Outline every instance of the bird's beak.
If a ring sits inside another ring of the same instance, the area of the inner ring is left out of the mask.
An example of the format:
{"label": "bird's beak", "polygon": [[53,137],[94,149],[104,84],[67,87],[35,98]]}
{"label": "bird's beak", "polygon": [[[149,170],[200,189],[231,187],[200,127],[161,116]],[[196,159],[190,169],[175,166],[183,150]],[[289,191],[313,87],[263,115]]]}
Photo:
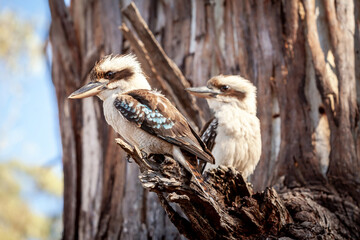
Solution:
{"label": "bird's beak", "polygon": [[77,99],[84,98],[96,95],[104,89],[106,83],[96,82],[89,82],[89,83],[85,85],[71,94],[68,98],[73,99]]}
{"label": "bird's beak", "polygon": [[185,89],[192,94],[198,97],[205,98],[215,97],[219,94],[221,93],[221,92],[217,90],[211,89],[205,86],[201,87],[197,87],[189,88]]}

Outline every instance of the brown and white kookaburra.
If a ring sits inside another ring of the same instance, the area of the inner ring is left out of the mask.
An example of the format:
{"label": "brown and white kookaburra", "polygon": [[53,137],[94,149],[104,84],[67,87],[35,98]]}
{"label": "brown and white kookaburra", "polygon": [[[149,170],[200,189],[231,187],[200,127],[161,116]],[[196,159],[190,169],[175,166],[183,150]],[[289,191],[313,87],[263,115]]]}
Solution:
{"label": "brown and white kookaburra", "polygon": [[[107,123],[112,126],[115,131],[120,134],[127,143],[138,148],[143,154],[148,156],[158,154],[171,156],[189,171],[194,176],[196,181],[200,184],[197,175],[196,167],[193,163],[198,158],[206,162],[214,163],[214,158],[203,142],[191,127],[183,115],[172,105],[170,101],[158,92],[152,91],[150,86],[143,73],[139,63],[134,55],[109,55],[100,60],[94,67],[90,74],[90,82],[71,94],[69,98],[75,99],[93,96],[98,96],[103,102],[104,113]],[[190,162],[190,158],[196,158]]]}
{"label": "brown and white kookaburra", "polygon": [[260,158],[261,152],[261,143],[260,122],[256,115],[256,87],[249,81],[239,76],[230,75],[228,76],[220,75],[210,79],[205,87],[192,88],[186,89],[192,94],[206,99],[210,108],[214,111],[214,116],[203,128],[202,138],[206,145],[211,150],[216,162],[214,166],[207,164],[205,170],[222,165],[233,167],[242,173],[245,178],[252,174]]}

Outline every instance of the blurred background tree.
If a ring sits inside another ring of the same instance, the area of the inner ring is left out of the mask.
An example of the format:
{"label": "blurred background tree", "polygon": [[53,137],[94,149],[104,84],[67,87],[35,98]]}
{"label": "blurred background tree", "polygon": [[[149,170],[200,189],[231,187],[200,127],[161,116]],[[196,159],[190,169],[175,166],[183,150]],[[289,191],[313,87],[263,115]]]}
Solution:
{"label": "blurred background tree", "polygon": [[[16,13],[9,10],[2,10],[0,13],[0,58],[2,62],[10,71],[14,72],[19,71],[28,71],[35,67],[41,59],[43,55],[44,49],[44,45],[41,41],[39,37],[35,33],[34,24],[25,20],[20,18]],[[31,64],[21,64],[26,62]],[[6,78],[2,78],[3,81]]]}
{"label": "blurred background tree", "polygon": [[47,28],[49,21],[48,7],[45,1],[29,3],[20,1],[2,1],[0,9],[0,70],[2,74],[0,81],[0,149],[0,239],[58,239],[62,230],[61,216],[62,204],[63,184],[60,154],[60,142],[58,134],[55,98],[51,93],[52,87],[49,74],[45,64]]}
{"label": "blurred background tree", "polygon": [[12,240],[23,239],[57,239],[61,231],[61,224],[59,224],[60,218],[57,216],[49,217],[34,211],[26,200],[21,194],[24,187],[24,181],[33,181],[36,187],[35,191],[53,195],[56,197],[61,198],[63,185],[62,180],[52,169],[38,166],[28,166],[18,161],[0,162],[0,235],[4,239]]}

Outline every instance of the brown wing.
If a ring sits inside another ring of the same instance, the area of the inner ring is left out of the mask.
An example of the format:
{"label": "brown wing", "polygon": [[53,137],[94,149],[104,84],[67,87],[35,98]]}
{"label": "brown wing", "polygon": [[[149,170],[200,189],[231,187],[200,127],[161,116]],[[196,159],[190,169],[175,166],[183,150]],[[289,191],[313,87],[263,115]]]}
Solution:
{"label": "brown wing", "polygon": [[167,98],[155,92],[147,90],[133,90],[119,95],[113,104],[127,120],[133,122],[143,130],[164,140],[175,145],[207,162],[214,163],[214,158],[200,138],[192,129],[185,118],[171,103]]}

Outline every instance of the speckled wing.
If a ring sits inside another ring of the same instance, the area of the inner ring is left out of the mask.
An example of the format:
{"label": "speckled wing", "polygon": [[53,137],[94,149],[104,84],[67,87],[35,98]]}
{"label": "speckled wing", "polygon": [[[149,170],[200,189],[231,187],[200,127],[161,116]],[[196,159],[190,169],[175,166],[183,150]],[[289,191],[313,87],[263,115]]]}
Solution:
{"label": "speckled wing", "polygon": [[134,90],[119,95],[114,102],[115,107],[128,121],[132,122],[145,131],[175,145],[207,162],[214,163],[214,158],[200,138],[190,126],[185,118],[171,103],[167,98],[156,92],[148,90]]}
{"label": "speckled wing", "polygon": [[212,151],[215,144],[215,139],[217,135],[217,133],[218,121],[216,117],[213,117],[205,124],[200,133],[201,138],[202,140],[210,151]]}

